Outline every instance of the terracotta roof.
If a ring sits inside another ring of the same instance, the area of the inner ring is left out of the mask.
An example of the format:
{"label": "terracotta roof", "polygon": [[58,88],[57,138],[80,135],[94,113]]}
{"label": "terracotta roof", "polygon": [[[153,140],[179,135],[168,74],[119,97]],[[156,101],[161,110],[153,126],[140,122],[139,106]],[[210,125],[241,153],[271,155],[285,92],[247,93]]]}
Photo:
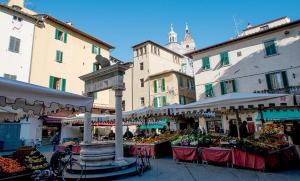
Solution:
{"label": "terracotta roof", "polygon": [[74,27],[51,16],[46,14],[37,14],[39,15],[34,15],[38,17],[40,16],[44,17],[44,18],[54,22],[64,27],[65,28],[75,32],[83,36],[96,42],[100,44],[102,44],[106,46],[110,49],[112,49],[116,48],[111,45],[90,35]]}
{"label": "terracotta roof", "polygon": [[281,20],[289,17],[285,16],[283,17],[281,17],[267,22],[257,25],[244,29],[244,31],[256,28],[267,24],[272,23],[276,21]]}
{"label": "terracotta roof", "polygon": [[0,7],[1,7],[7,10],[18,14],[26,17],[34,21],[41,21],[42,23],[42,20],[36,17],[23,12],[20,10],[18,10],[14,8],[1,3],[0,2]]}
{"label": "terracotta roof", "polygon": [[165,70],[161,72],[154,74],[150,75],[149,78],[161,75],[166,74],[167,74],[171,73],[178,74],[192,78],[193,78],[193,77],[186,74],[182,72],[178,71],[171,69],[173,70]]}
{"label": "terracotta roof", "polygon": [[300,20],[298,20],[272,28],[248,35],[243,36],[230,40],[217,44],[203,48],[187,53],[185,55],[190,57],[194,54],[195,54],[207,51],[213,49],[223,47],[236,43],[246,40],[254,38],[268,34],[285,29],[294,27],[300,25]]}
{"label": "terracotta roof", "polygon": [[139,46],[144,44],[149,43],[153,44],[170,53],[175,54],[180,57],[183,58],[184,56],[180,54],[165,47],[161,45],[150,40],[147,40],[143,42],[135,45],[131,47],[134,48],[135,48]]}

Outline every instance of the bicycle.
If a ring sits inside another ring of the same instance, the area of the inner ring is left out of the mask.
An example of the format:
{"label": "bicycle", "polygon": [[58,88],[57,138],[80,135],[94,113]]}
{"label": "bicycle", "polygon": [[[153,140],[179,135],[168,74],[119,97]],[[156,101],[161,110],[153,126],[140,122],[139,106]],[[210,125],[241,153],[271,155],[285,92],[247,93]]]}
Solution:
{"label": "bicycle", "polygon": [[141,176],[146,169],[150,169],[151,167],[150,163],[150,159],[149,159],[150,157],[146,149],[144,148],[138,148],[136,158],[136,167],[138,175],[140,175]]}
{"label": "bicycle", "polygon": [[52,156],[50,162],[50,167],[54,174],[55,178],[59,178],[64,181],[65,181],[65,177],[67,173],[75,173],[73,169],[74,167],[78,167],[80,172],[79,174],[80,174],[78,179],[75,180],[80,181],[83,175],[83,167],[78,163],[76,159],[73,158],[72,148],[71,146],[67,148],[66,147],[65,151],[56,151]]}

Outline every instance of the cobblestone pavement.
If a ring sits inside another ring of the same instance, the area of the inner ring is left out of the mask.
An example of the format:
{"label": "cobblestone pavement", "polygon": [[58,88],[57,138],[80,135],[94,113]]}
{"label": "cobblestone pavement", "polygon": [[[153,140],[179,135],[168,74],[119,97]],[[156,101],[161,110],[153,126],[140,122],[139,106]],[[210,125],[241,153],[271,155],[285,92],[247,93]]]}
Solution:
{"label": "cobblestone pavement", "polygon": [[163,158],[161,159],[152,160],[152,169],[146,172],[142,176],[138,176],[122,179],[120,180],[136,181],[140,180],[145,181],[161,181],[159,180],[167,181],[198,181],[300,181],[300,168],[296,169],[280,170],[272,173],[255,171],[251,170],[232,168],[217,166],[199,164],[191,163],[185,163],[181,162],[177,163],[173,160],[169,158]]}

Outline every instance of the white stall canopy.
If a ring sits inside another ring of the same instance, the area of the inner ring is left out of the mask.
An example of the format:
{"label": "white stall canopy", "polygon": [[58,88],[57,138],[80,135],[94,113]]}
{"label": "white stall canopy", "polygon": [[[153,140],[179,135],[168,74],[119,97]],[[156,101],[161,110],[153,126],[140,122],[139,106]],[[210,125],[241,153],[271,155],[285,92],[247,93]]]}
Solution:
{"label": "white stall canopy", "polygon": [[11,107],[15,110],[21,110],[27,113],[37,115],[45,115],[51,112],[57,112],[63,110],[70,110],[82,112],[89,112],[92,110],[93,102],[93,98],[78,95],[57,90],[39,86],[17,81],[0,78],[0,107]]}
{"label": "white stall canopy", "polygon": [[263,105],[264,107],[277,106],[293,106],[293,95],[285,94],[269,94],[249,93],[232,93],[220,96],[201,100],[184,106],[175,110],[174,114],[186,114],[196,112],[202,112],[218,110],[235,109],[254,109],[259,107],[259,105]]}

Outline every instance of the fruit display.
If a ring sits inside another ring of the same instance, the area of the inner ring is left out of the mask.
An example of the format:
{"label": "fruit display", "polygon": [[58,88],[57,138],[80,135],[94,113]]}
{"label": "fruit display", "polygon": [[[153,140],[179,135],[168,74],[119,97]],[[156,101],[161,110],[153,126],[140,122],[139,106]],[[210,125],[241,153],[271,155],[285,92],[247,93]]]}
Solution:
{"label": "fruit display", "polygon": [[132,142],[138,144],[155,144],[168,141],[171,141],[177,138],[178,136],[178,134],[172,134],[168,132],[161,134],[159,136],[151,137],[146,138],[148,137],[139,136],[135,136],[132,138],[128,140],[125,141],[127,142]]}
{"label": "fruit display", "polygon": [[25,169],[25,167],[21,165],[18,161],[8,158],[0,157],[0,173],[7,174],[13,174],[23,172]]}
{"label": "fruit display", "polygon": [[284,126],[280,124],[264,124],[264,133],[268,135],[271,135],[284,134]]}
{"label": "fruit display", "polygon": [[42,155],[39,151],[35,150],[33,151],[29,154],[29,155],[25,157],[24,161],[23,161],[27,168],[29,168],[31,170],[40,170],[47,169],[49,166],[46,160],[45,156]]}
{"label": "fruit display", "polygon": [[210,135],[198,134],[185,134],[178,137],[178,138],[173,141],[172,140],[172,145],[175,146],[183,146],[200,147],[207,147],[212,144],[213,141],[211,136]]}

